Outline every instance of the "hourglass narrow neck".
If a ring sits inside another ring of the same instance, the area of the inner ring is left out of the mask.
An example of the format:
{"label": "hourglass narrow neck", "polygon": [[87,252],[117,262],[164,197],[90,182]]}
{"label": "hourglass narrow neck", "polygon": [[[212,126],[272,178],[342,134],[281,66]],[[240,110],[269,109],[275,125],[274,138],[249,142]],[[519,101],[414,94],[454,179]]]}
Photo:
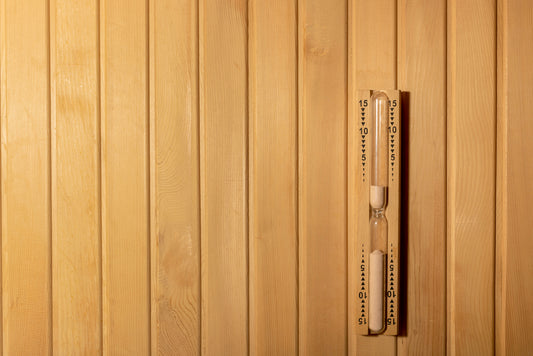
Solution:
{"label": "hourglass narrow neck", "polygon": [[384,209],[383,208],[375,209],[373,207],[372,212],[372,216],[375,218],[385,218],[384,211]]}
{"label": "hourglass narrow neck", "polygon": [[372,209],[372,215],[370,221],[370,243],[372,251],[379,250],[385,253],[387,249],[388,222],[383,209]]}

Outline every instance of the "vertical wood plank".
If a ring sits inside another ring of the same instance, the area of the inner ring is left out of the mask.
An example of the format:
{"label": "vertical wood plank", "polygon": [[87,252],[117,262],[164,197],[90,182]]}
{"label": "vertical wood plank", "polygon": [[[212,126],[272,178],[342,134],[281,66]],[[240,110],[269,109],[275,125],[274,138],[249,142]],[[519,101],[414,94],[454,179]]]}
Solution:
{"label": "vertical wood plank", "polygon": [[[356,162],[355,155],[358,149],[355,145],[355,139],[352,135],[355,129],[356,114],[355,89],[396,89],[396,81],[397,77],[396,64],[397,56],[396,52],[397,10],[395,0],[366,1],[360,0],[351,0],[349,12],[349,45],[350,59],[349,63],[348,128],[348,213],[349,224],[348,235],[349,291],[348,295],[349,311],[348,315],[349,351],[350,355],[396,355],[396,337],[384,336],[371,337],[355,335],[355,310],[356,286],[355,281],[360,277],[357,273],[355,257],[356,249],[355,243],[356,237],[355,232],[356,206],[355,202],[358,198],[355,185],[356,180],[355,173]],[[359,194],[368,194],[367,191]]]}
{"label": "vertical wood plank", "polygon": [[41,0],[28,1],[24,2],[5,0],[1,2],[2,8],[2,102],[1,135],[2,149],[2,254],[3,354],[51,354],[51,320],[51,299],[50,170],[49,63],[48,2]]}
{"label": "vertical wood plank", "polygon": [[347,0],[326,1],[312,0],[300,0],[298,12],[299,60],[298,64],[299,76],[299,244],[300,267],[299,274],[300,287],[299,292],[300,310],[299,327],[300,353],[304,355],[346,354],[348,345],[347,324],[347,208],[346,186],[347,180],[346,162],[347,136]]}
{"label": "vertical wood plank", "polygon": [[501,356],[505,355],[506,339],[507,261],[508,202],[508,161],[507,157],[508,149],[508,117],[507,113],[508,103],[508,9],[507,0],[497,0],[497,133],[496,137],[497,141],[496,154],[497,158],[496,181],[496,211],[495,276],[495,354]]}
{"label": "vertical wood plank", "polygon": [[531,61],[533,34],[531,23],[533,16],[533,4],[527,1],[510,0],[500,2],[500,8],[503,12],[499,27],[502,61],[499,62],[499,95],[500,99],[499,122],[501,144],[498,148],[502,172],[499,180],[500,192],[503,196],[503,207],[499,218],[504,220],[498,235],[499,260],[502,264],[499,268],[501,289],[497,290],[499,305],[498,309],[500,325],[497,334],[498,353],[502,355],[527,354],[533,346],[529,331],[533,328],[533,307],[531,300],[533,285],[531,278],[533,267],[531,256],[533,252],[533,243],[532,239],[533,223],[530,206],[533,199],[533,161],[531,157],[530,136],[533,129],[529,105],[533,100],[533,73]]}
{"label": "vertical wood plank", "polygon": [[[0,143],[5,141],[7,121],[7,63],[7,28],[6,24],[7,20],[6,11],[6,0],[0,0],[0,85]],[[4,172],[6,172],[7,160],[3,158],[6,156],[5,145],[0,145],[0,203],[0,217],[2,240],[5,235],[5,228],[6,224],[4,222],[5,218],[4,209],[6,202],[4,191],[5,192],[3,180]],[[4,317],[3,296],[0,305],[0,312],[2,316],[2,324],[0,335],[0,344],[3,354],[4,348]],[[2,255],[0,266],[1,266],[0,275],[3,275],[3,268],[4,258]],[[0,247],[2,250],[3,255],[3,240]],[[2,296],[3,294],[3,280],[2,282]]]}
{"label": "vertical wood plank", "polygon": [[148,225],[148,173],[147,66],[148,53],[147,44],[147,9],[145,0],[127,1],[110,1],[103,0],[100,5],[101,61],[101,81],[102,185],[102,263],[103,350],[105,354],[120,355],[148,354],[150,338],[150,311]]}
{"label": "vertical wood plank", "polygon": [[150,68],[151,164],[152,288],[152,354],[176,354],[199,355],[200,351],[200,200],[198,131],[199,127],[198,100],[198,1],[165,0],[161,1],[150,1]]}
{"label": "vertical wood plank", "polygon": [[356,89],[395,89],[397,78],[397,5],[396,0],[380,0],[376,1],[350,0],[351,6],[352,29],[350,33],[353,56],[351,66],[353,66],[355,85]]}
{"label": "vertical wood plank", "polygon": [[403,245],[408,247],[402,263],[403,297],[407,300],[406,312],[400,318],[405,318],[406,328],[404,336],[398,337],[398,353],[402,355],[421,353],[439,355],[445,354],[446,332],[446,1],[411,1],[401,0],[398,5],[398,88],[409,93],[409,102],[402,116],[404,138],[402,148],[404,163],[404,183],[402,187],[402,200],[407,199],[407,208],[402,211],[403,219],[407,224],[402,235]]}
{"label": "vertical wood plank", "polygon": [[225,1],[221,0],[201,0],[200,4],[199,29],[200,76],[201,204],[202,208],[201,217],[202,242],[201,247],[202,270],[202,354],[221,354],[242,355],[248,352],[248,195],[247,139],[248,135],[247,72],[248,13],[246,0]]}
{"label": "vertical wood plank", "polygon": [[296,355],[298,348],[298,300],[297,279],[298,275],[297,244],[297,62],[297,46],[296,1],[277,0],[268,2],[252,0],[250,4],[249,23],[250,120],[249,151],[250,173],[249,177],[250,189],[250,353],[254,355]]}
{"label": "vertical wood plank", "polygon": [[448,5],[448,112],[447,155],[448,179],[447,194],[448,206],[447,275],[448,315],[447,348],[449,354],[494,354],[494,254],[495,218],[496,112],[496,7],[494,1],[450,1]]}
{"label": "vertical wood plank", "polygon": [[98,22],[99,10],[97,1],[51,0],[51,60],[52,180],[52,210],[53,328],[53,353],[64,355],[80,354],[96,354],[101,352],[101,277],[100,210],[99,67],[98,54],[99,43]]}

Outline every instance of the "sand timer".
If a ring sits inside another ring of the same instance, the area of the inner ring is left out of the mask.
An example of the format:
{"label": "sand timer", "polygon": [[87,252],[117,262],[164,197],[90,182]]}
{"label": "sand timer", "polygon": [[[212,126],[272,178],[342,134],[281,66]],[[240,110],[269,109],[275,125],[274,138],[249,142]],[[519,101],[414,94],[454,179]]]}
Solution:
{"label": "sand timer", "polygon": [[350,159],[349,181],[353,183],[353,199],[349,205],[351,233],[355,250],[351,262],[351,280],[354,284],[353,319],[356,333],[360,335],[378,334],[389,335],[398,335],[399,326],[400,274],[400,220],[401,156],[400,152],[401,136],[401,108],[400,91],[391,89],[377,90],[360,89],[356,91],[355,99],[356,109],[349,133]]}
{"label": "sand timer", "polygon": [[387,204],[388,174],[389,162],[388,158],[389,152],[389,98],[384,92],[378,91],[372,95],[370,102],[371,106],[370,127],[370,183],[369,202],[371,210],[370,228],[369,305],[369,329],[371,333],[381,333],[385,327],[385,273],[387,245],[388,224],[385,212]]}

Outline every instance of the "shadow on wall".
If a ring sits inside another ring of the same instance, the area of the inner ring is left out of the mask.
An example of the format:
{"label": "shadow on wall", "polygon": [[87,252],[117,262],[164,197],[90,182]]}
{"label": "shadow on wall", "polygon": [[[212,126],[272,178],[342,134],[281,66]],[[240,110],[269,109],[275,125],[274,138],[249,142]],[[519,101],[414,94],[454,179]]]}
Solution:
{"label": "shadow on wall", "polygon": [[400,211],[400,296],[399,323],[398,336],[407,336],[408,310],[407,296],[408,286],[408,239],[409,235],[408,230],[409,188],[409,134],[409,125],[410,93],[402,91],[400,95],[401,105],[401,150],[401,181],[400,202],[401,202]]}

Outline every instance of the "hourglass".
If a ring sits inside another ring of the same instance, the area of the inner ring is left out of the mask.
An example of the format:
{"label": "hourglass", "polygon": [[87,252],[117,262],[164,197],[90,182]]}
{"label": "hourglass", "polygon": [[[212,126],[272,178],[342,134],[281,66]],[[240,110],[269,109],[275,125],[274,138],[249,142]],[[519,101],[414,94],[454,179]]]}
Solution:
{"label": "hourglass", "polygon": [[378,333],[382,331],[385,325],[384,321],[385,295],[384,285],[385,275],[384,266],[386,259],[388,226],[385,211],[387,200],[388,176],[388,156],[389,152],[388,139],[389,113],[389,99],[384,92],[378,91],[371,96],[370,137],[370,183],[369,200],[371,209],[370,228],[369,308],[369,328],[372,333]]}
{"label": "hourglass", "polygon": [[399,260],[400,170],[400,103],[399,90],[383,90],[375,91],[363,90],[357,92],[358,110],[355,129],[350,131],[349,142],[355,143],[350,147],[357,148],[350,163],[355,165],[355,169],[350,171],[353,175],[350,181],[354,182],[356,199],[354,216],[356,220],[354,228],[356,253],[354,266],[356,272],[355,327],[358,334],[376,334],[397,335],[398,330]]}

